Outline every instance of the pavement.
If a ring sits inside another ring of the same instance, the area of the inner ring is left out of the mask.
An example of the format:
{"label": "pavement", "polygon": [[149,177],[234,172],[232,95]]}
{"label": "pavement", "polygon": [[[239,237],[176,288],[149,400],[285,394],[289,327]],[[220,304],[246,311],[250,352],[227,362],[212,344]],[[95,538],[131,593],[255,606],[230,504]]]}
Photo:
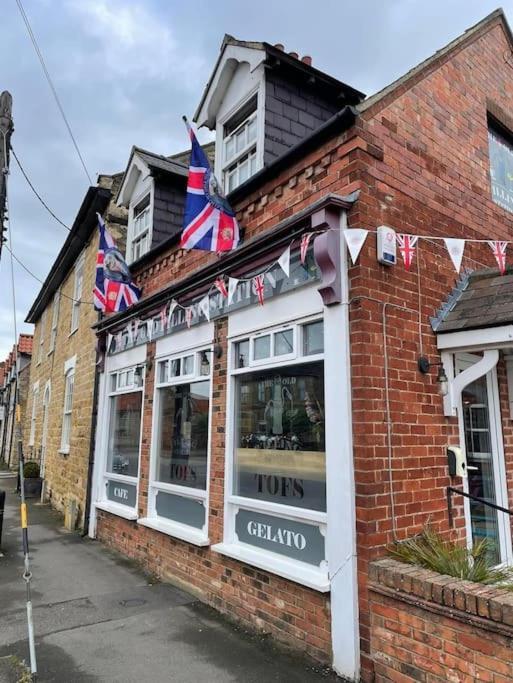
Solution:
{"label": "pavement", "polygon": [[[96,542],[65,530],[60,516],[48,507],[29,500],[29,538],[32,573],[32,596],[36,641],[38,681],[66,683],[122,682],[131,683],[171,681],[179,683],[265,683],[269,682],[298,683],[333,683],[340,680],[331,671],[316,667],[310,660],[286,652],[266,637],[238,628],[191,595],[172,586],[154,581],[134,564]],[[25,583],[22,578],[23,560],[19,522],[19,500],[13,491],[16,480],[0,474],[0,489],[8,491],[0,553],[0,683],[16,683],[31,679],[23,676],[23,664],[29,661],[27,636]]]}

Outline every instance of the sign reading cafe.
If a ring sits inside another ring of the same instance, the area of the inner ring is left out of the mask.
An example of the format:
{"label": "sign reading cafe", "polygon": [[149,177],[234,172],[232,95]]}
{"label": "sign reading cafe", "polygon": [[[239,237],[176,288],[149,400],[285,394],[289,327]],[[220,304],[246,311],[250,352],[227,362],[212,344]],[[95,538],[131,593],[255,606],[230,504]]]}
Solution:
{"label": "sign reading cafe", "polygon": [[[132,321],[127,327],[112,338],[108,350],[110,354],[122,351],[149,341],[203,322],[205,315],[200,306],[200,300],[193,301],[185,308],[180,305],[175,307],[168,320],[169,304],[166,308],[166,314],[162,313],[146,320]],[[290,254],[290,272],[288,278],[277,261],[264,275],[265,300],[270,299],[318,280],[319,274],[313,257],[310,253],[303,265],[298,251]],[[212,291],[208,296],[208,310],[210,319],[216,319],[230,312],[249,306],[258,304],[258,295],[253,288],[250,274],[247,279],[237,281],[235,290],[230,297],[225,297],[218,291]],[[187,311],[192,319],[187,320]]]}

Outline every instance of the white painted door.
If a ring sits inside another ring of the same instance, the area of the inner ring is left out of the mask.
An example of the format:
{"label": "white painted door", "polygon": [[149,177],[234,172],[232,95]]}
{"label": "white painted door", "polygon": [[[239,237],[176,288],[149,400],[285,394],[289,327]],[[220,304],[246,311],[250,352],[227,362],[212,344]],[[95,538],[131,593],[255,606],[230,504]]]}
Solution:
{"label": "white painted door", "polygon": [[[464,479],[464,490],[472,495],[508,508],[508,503],[499,396],[496,370],[495,368],[486,375],[466,386],[462,393],[459,414],[460,442],[466,453],[468,472],[468,478]],[[494,564],[512,563],[511,535],[510,520],[508,515],[476,501],[465,499],[465,508],[467,539],[470,546],[485,538],[490,540],[490,558]],[[456,357],[456,373],[461,372],[480,358],[469,354],[463,354]]]}

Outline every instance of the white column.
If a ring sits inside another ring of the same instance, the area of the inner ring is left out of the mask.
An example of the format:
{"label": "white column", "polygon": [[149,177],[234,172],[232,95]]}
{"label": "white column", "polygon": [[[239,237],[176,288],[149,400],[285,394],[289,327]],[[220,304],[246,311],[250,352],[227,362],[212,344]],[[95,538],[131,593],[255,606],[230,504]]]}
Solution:
{"label": "white column", "polygon": [[[359,647],[358,592],[356,558],[355,492],[354,477],[352,427],[349,323],[348,303],[324,306],[325,385],[326,457],[327,499],[327,555],[331,587],[331,616],[333,667],[338,674],[353,680],[359,680]],[[342,286],[342,302],[348,302],[348,281],[345,243],[341,233],[339,242]],[[346,213],[342,212],[340,228],[346,228]]]}

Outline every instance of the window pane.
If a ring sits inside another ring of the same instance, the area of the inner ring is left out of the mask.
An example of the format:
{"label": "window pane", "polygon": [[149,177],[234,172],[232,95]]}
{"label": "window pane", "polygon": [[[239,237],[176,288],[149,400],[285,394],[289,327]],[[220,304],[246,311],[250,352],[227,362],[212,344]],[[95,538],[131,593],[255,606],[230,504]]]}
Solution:
{"label": "window pane", "polygon": [[229,138],[225,143],[225,160],[228,160],[232,158],[235,152],[235,142],[234,138]]}
{"label": "window pane", "polygon": [[206,489],[208,442],[208,429],[210,380],[195,383],[169,387],[160,389],[160,414],[159,418],[160,434],[156,477],[158,481],[202,489]]}
{"label": "window pane", "polygon": [[246,145],[246,129],[245,127],[238,133],[237,133],[235,137],[236,141],[236,149],[237,153],[241,152],[244,148]]}
{"label": "window pane", "polygon": [[252,142],[252,141],[256,140],[257,132],[257,124],[256,117],[252,120],[251,120],[248,126],[248,143]]}
{"label": "window pane", "polygon": [[311,355],[319,353],[323,353],[324,349],[323,336],[323,321],[319,321],[314,323],[308,324],[303,327],[303,355]]}
{"label": "window pane", "polygon": [[322,362],[296,366],[250,373],[237,377],[236,400],[236,421],[234,494],[245,497],[276,502],[287,505],[324,511],[326,507],[325,452],[324,427],[324,368]]}
{"label": "window pane", "polygon": [[167,373],[168,363],[166,360],[165,362],[161,362],[159,365],[159,382],[166,382],[167,380]]}
{"label": "window pane", "polygon": [[110,397],[110,414],[109,437],[107,460],[107,472],[130,476],[137,476],[138,472],[141,418],[142,392],[139,391]]}
{"label": "window pane", "polygon": [[256,165],[256,153],[253,153],[250,158],[250,170],[252,176],[256,171],[257,170]]}
{"label": "window pane", "polygon": [[236,343],[235,348],[236,353],[235,368],[241,368],[249,366],[249,340],[245,340],[240,342]]}
{"label": "window pane", "polygon": [[277,332],[274,336],[274,355],[284,355],[292,353],[294,351],[293,338],[293,331],[291,330]]}
{"label": "window pane", "polygon": [[175,359],[171,361],[170,360],[171,366],[171,377],[176,377],[180,376],[180,359]]}
{"label": "window pane", "polygon": [[190,356],[186,356],[183,360],[183,374],[186,375],[192,375],[194,371],[194,358],[191,354]]}
{"label": "window pane", "polygon": [[254,360],[259,360],[264,359],[270,357],[270,334],[265,336],[255,338],[254,343]]}
{"label": "window pane", "polygon": [[241,183],[248,179],[249,173],[249,160],[247,159],[241,163],[239,167],[239,182]]}

